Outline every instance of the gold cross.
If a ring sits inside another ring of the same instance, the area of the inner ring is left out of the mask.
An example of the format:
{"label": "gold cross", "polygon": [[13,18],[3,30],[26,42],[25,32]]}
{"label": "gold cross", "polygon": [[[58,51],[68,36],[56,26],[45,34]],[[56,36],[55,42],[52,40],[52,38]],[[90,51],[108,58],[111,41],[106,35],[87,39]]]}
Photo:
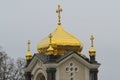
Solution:
{"label": "gold cross", "polygon": [[92,34],[90,38],[91,42],[91,47],[93,47],[93,43],[94,37]]}
{"label": "gold cross", "polygon": [[30,44],[31,44],[29,39],[28,42],[28,51],[30,51]]}
{"label": "gold cross", "polygon": [[62,12],[62,7],[61,9],[59,4],[58,6],[58,10],[57,8],[56,13],[58,13],[58,25],[61,25],[61,19],[60,21],[61,15],[60,17],[60,12]]}
{"label": "gold cross", "polygon": [[52,34],[50,32],[49,36],[50,40],[50,46],[52,43]]}

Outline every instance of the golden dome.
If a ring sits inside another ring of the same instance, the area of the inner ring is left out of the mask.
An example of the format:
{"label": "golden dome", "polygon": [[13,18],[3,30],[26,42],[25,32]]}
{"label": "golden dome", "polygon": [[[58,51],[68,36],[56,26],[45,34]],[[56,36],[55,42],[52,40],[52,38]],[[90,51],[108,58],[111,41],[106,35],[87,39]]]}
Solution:
{"label": "golden dome", "polygon": [[62,55],[66,52],[68,51],[72,51],[81,52],[83,46],[81,42],[76,38],[64,30],[61,26],[62,25],[58,25],[57,29],[53,32],[51,33],[52,37],[51,39],[51,43],[50,43],[50,39],[49,36],[48,36],[41,41],[40,42],[37,47],[38,52],[41,53],[46,53],[49,46],[51,44],[51,45],[54,50],[54,54],[58,54]]}
{"label": "golden dome", "polygon": [[81,42],[76,38],[64,30],[61,26],[61,19],[60,21],[61,17],[60,13],[62,12],[62,7],[61,9],[59,4],[58,6],[58,9],[56,11],[58,14],[58,25],[57,29],[48,36],[41,41],[40,42],[37,47],[37,49],[39,53],[43,53],[47,55],[52,55],[50,54],[57,55],[64,55],[66,52],[71,51],[75,51],[79,53],[81,52],[83,46]]}

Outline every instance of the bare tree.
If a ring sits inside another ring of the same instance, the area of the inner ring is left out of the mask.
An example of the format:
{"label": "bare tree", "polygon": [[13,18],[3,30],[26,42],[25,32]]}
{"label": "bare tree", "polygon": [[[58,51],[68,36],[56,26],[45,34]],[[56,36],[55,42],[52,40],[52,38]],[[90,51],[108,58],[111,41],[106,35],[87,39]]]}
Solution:
{"label": "bare tree", "polygon": [[4,53],[6,52],[0,51],[0,80],[6,80],[7,67],[7,58],[8,60],[7,54]]}
{"label": "bare tree", "polygon": [[24,80],[24,70],[23,69],[26,63],[25,59],[21,58],[16,59],[16,60],[9,57],[7,55],[5,52],[0,50],[0,80]]}
{"label": "bare tree", "polygon": [[24,74],[24,68],[26,64],[26,63],[25,59],[21,58],[18,58],[16,61],[16,65],[15,76],[15,80],[24,80],[25,79]]}

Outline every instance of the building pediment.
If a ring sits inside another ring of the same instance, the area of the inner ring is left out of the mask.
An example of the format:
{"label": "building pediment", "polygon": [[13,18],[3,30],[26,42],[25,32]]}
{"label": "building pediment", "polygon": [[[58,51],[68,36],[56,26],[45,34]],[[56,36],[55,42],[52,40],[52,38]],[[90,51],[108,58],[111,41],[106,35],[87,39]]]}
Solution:
{"label": "building pediment", "polygon": [[80,55],[74,52],[71,52],[67,54],[56,60],[55,63],[50,64],[52,63],[50,63],[44,64],[48,67],[55,67],[59,66],[63,63],[70,59],[70,58],[74,58],[75,59],[81,64],[82,64],[90,69],[95,68],[97,68],[101,65],[99,63],[91,64],[88,59],[87,57],[83,56]]}
{"label": "building pediment", "polygon": [[34,55],[31,61],[26,69],[26,71],[31,71],[34,66],[39,62],[41,64],[45,65],[47,67],[56,67],[60,65],[71,58],[73,58],[77,60],[80,64],[82,64],[91,69],[93,68],[97,68],[101,65],[98,63],[92,64],[90,63],[88,58],[84,56],[82,56],[74,52],[70,52],[65,55],[61,57],[56,58],[51,61],[50,60],[49,58],[48,60],[48,56],[41,54],[37,54],[39,53],[34,54]]}
{"label": "building pediment", "polygon": [[25,69],[25,71],[29,71],[33,70],[34,67],[38,64],[43,64],[43,62],[34,54],[34,55],[32,59]]}

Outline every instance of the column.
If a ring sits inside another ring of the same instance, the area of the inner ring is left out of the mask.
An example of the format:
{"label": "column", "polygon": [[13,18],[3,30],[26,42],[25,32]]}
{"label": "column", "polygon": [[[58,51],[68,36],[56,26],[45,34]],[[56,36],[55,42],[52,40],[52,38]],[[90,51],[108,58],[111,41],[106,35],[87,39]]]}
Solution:
{"label": "column", "polygon": [[31,72],[25,72],[25,80],[31,80]]}
{"label": "column", "polygon": [[55,77],[56,77],[55,72],[56,74],[56,68],[47,68],[46,73],[47,71],[47,80],[56,80]]}
{"label": "column", "polygon": [[90,69],[90,80],[98,80],[98,75],[97,77],[98,72],[98,69]]}

